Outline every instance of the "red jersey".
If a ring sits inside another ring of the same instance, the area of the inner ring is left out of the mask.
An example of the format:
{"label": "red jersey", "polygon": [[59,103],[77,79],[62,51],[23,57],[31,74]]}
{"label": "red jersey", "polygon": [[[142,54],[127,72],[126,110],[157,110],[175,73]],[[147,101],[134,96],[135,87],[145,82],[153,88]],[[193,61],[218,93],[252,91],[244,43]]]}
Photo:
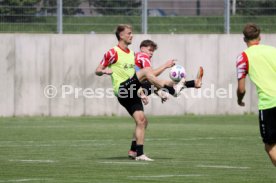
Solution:
{"label": "red jersey", "polygon": [[139,52],[135,54],[135,63],[136,67],[138,67],[140,69],[147,67],[151,67],[151,61],[149,57],[146,53],[140,52]]}
{"label": "red jersey", "polygon": [[237,74],[237,79],[240,79],[245,78],[248,73],[248,71],[249,65],[247,56],[245,52],[242,52],[237,58],[236,62]]}

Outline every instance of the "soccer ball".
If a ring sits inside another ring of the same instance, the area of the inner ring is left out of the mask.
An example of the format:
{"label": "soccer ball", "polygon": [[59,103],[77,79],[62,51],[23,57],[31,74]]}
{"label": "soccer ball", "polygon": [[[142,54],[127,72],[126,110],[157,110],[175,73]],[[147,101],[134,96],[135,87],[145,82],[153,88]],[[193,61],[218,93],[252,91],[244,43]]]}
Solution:
{"label": "soccer ball", "polygon": [[186,72],[184,67],[180,65],[176,65],[172,67],[170,71],[169,75],[172,80],[176,82],[179,82],[181,79],[186,77]]}

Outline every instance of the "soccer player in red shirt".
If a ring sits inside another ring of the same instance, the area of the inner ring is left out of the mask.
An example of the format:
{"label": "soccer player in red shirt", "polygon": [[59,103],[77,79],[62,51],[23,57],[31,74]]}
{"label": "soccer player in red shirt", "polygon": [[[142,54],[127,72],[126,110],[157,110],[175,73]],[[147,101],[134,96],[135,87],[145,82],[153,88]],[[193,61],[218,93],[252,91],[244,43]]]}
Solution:
{"label": "soccer player in red shirt", "polygon": [[[140,47],[140,52],[136,53],[135,56],[135,67],[137,73],[140,69],[147,68],[152,68],[151,59],[155,50],[157,49],[157,44],[151,40],[145,40],[141,42]],[[142,83],[143,92],[145,95],[149,95],[154,92],[155,93],[161,98],[162,102],[166,101],[168,96],[162,91],[169,91],[167,92],[176,97],[175,92],[173,85],[176,84],[171,80],[167,80],[164,89],[166,90],[160,90],[156,91],[154,86],[150,83],[146,81]],[[201,67],[200,67],[196,80],[188,81],[186,81],[185,86],[188,88],[194,87],[195,88],[200,88],[202,83],[203,72],[203,68]],[[156,69],[152,69],[152,73],[153,72],[155,76],[158,76],[167,69],[170,68],[175,65],[175,61],[172,59],[167,61],[167,62]],[[136,156],[136,141],[135,136],[134,134],[132,141],[130,150],[128,151],[128,155],[132,158]],[[143,98],[145,102],[143,104],[147,103],[147,98]],[[139,95],[143,96],[143,93]]]}
{"label": "soccer player in red shirt", "polygon": [[[132,29],[130,25],[119,25],[116,30],[115,34],[118,40],[118,44],[111,49],[105,53],[104,57],[96,69],[95,74],[99,76],[110,75],[112,79],[112,83],[115,95],[120,103],[128,112],[135,122],[135,138],[137,142],[136,149],[137,156],[135,158],[136,160],[149,161],[154,161],[150,158],[144,154],[143,146],[144,148],[145,131],[148,121],[144,113],[143,104],[142,106],[141,98],[138,96],[137,91],[141,86],[141,82],[147,80],[159,89],[165,87],[166,83],[162,80],[159,80],[152,72],[151,68],[144,68],[137,72],[135,72],[135,56],[133,51],[127,47],[132,43],[133,34],[132,33]],[[180,93],[183,88],[184,88],[185,80],[184,78],[179,82],[175,86],[176,93]]]}
{"label": "soccer player in red shirt", "polygon": [[[145,40],[141,42],[140,47],[140,52],[136,53],[135,56],[135,66],[136,72],[143,68],[152,68],[151,59],[155,50],[157,50],[157,44],[151,40]],[[196,80],[186,81],[184,85],[188,88],[200,88],[202,84],[203,70],[202,66],[201,68],[200,66],[197,76]],[[170,68],[175,65],[175,60],[172,59],[167,61],[167,62],[156,69],[152,69],[155,76],[158,76],[167,69]],[[168,91],[171,95],[176,96],[173,88],[174,82],[170,80],[169,79],[166,83],[165,89],[168,89],[165,91]],[[146,90],[144,91],[148,94],[152,94],[152,88],[154,87],[150,87],[150,83],[144,81],[143,86]]]}

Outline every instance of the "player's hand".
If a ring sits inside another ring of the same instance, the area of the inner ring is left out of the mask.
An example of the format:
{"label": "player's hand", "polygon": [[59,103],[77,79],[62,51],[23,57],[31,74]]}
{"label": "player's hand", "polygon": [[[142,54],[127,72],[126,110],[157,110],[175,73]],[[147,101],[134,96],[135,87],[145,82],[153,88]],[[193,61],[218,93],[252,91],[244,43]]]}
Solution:
{"label": "player's hand", "polygon": [[172,67],[176,64],[174,59],[170,59],[172,60],[168,60],[165,64],[166,69],[167,68],[171,68]]}
{"label": "player's hand", "polygon": [[144,105],[147,105],[149,102],[149,100],[147,96],[143,94],[142,96],[141,94],[141,99]]}
{"label": "player's hand", "polygon": [[246,104],[242,101],[237,101],[238,105],[244,107],[245,105]]}
{"label": "player's hand", "polygon": [[111,69],[107,68],[101,72],[103,72],[103,74],[110,75],[113,73]]}

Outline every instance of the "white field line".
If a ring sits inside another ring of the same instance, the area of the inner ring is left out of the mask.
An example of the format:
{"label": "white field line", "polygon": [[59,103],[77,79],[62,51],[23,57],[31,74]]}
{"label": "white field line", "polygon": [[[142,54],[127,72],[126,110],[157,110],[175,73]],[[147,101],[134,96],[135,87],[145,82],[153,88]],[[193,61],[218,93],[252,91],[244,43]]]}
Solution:
{"label": "white field line", "polygon": [[195,167],[204,168],[211,168],[226,169],[250,169],[250,167],[241,167],[235,166],[221,165],[198,165]]}
{"label": "white field line", "polygon": [[[83,140],[61,140],[41,141],[0,141],[0,147],[50,147],[60,145],[58,146],[64,145],[73,147],[86,146],[105,146],[106,144],[111,145],[116,145],[120,140],[120,142],[127,141],[127,139],[85,139]],[[247,139],[247,137],[202,137],[198,138],[154,138],[146,139],[146,141],[188,141],[186,142],[191,141],[212,140],[240,140]],[[201,145],[203,144],[199,144],[197,145]]]}
{"label": "white field line", "polygon": [[99,162],[97,163],[104,164],[122,164],[137,165],[146,165],[150,163],[144,162],[139,162],[135,161],[131,162],[123,162],[115,161],[117,162],[113,161],[105,161],[103,162]]}
{"label": "white field line", "polygon": [[[109,142],[128,141],[128,139],[85,139],[81,140],[59,140],[41,141],[0,141],[0,144],[20,143],[30,143],[28,144],[35,143],[40,142],[40,143],[44,142],[51,143],[70,143],[91,142],[100,142],[104,143]],[[236,137],[208,137],[190,138],[149,138],[145,140],[148,141],[163,141],[180,140],[186,141],[205,140],[227,140],[241,140],[249,138],[249,137],[242,136],[244,137],[240,137],[234,136]]]}
{"label": "white field line", "polygon": [[57,161],[51,160],[10,160],[8,161],[15,162],[19,162],[34,163],[54,163]]}
{"label": "white field line", "polygon": [[34,144],[32,145],[0,145],[0,147],[48,147],[57,146],[57,145],[43,144],[45,145],[41,144]]}
{"label": "white field line", "polygon": [[42,129],[49,128],[70,128],[70,126],[6,126],[2,128],[8,128],[12,129],[21,128],[19,129],[26,128],[44,128]]}
{"label": "white field line", "polygon": [[[93,146],[114,146],[119,144],[105,144],[93,143],[91,144],[59,144],[59,148],[61,146],[74,147],[78,147]],[[0,147],[57,147],[57,144],[39,144],[21,145],[17,144],[19,145],[0,145]]]}
{"label": "white field line", "polygon": [[234,136],[236,137],[203,137],[187,138],[149,138],[145,140],[148,141],[169,141],[173,140],[188,141],[206,140],[239,140],[248,139],[249,137],[248,138],[243,136],[244,137],[240,137]]}
{"label": "white field line", "polygon": [[156,138],[146,139],[146,141],[165,141],[178,140],[189,141],[204,140],[214,140],[218,138],[211,137],[207,137],[205,138]]}
{"label": "white field line", "polygon": [[2,183],[7,182],[23,182],[38,181],[45,181],[48,179],[15,179],[13,180],[0,180],[0,183],[1,183],[4,182]]}
{"label": "white field line", "polygon": [[178,177],[199,177],[204,175],[198,174],[183,174],[181,175],[155,175],[139,176],[128,176],[128,178],[163,178]]}

